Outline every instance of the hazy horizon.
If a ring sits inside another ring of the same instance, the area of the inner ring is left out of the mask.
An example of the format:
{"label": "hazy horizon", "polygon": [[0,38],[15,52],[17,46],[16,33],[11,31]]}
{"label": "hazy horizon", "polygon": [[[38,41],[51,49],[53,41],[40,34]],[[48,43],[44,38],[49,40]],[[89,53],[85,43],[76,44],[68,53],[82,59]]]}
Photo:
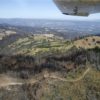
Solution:
{"label": "hazy horizon", "polygon": [[17,18],[32,19],[53,19],[68,20],[100,20],[100,14],[95,14],[91,15],[88,17],[83,17],[69,16],[63,15],[56,6],[53,1],[54,0],[0,0],[0,18],[15,18],[19,19]]}

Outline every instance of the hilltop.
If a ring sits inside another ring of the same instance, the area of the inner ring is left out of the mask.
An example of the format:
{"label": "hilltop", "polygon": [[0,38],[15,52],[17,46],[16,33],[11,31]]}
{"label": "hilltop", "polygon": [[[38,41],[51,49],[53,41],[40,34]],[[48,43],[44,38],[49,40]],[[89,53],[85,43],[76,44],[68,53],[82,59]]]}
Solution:
{"label": "hilltop", "polygon": [[64,39],[65,38],[54,34],[35,34],[29,35],[31,34],[27,35],[16,35],[18,34],[12,35],[10,31],[10,36],[6,37],[0,41],[0,52],[1,54],[14,55],[20,54],[27,55],[35,55],[44,53],[48,52],[46,53],[53,52],[51,53],[55,52],[53,53],[62,52],[66,52],[66,50],[67,50],[75,46],[75,47],[80,48],[88,49],[91,48],[100,47],[100,37],[98,36],[88,36],[84,37],[81,39],[80,37],[77,39],[76,40]]}

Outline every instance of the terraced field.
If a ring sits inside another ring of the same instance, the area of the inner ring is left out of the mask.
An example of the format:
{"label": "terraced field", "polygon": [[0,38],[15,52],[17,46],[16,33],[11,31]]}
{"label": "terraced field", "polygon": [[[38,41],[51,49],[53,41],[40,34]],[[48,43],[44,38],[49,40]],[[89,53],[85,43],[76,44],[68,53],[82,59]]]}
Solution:
{"label": "terraced field", "polygon": [[1,52],[2,54],[6,52],[6,53],[11,54],[11,53],[14,54],[20,54],[29,55],[33,55],[45,52],[49,52],[49,51],[51,52],[60,51],[64,50],[63,51],[72,47],[73,46],[71,42],[71,41],[61,39],[60,37],[54,36],[53,37],[45,36],[45,34],[41,34],[43,35],[35,35],[29,36],[22,38],[20,38],[7,46],[3,48],[1,48]]}
{"label": "terraced field", "polygon": [[83,39],[79,39],[74,41],[68,40],[66,40],[60,37],[54,35],[48,34],[42,34],[38,35],[34,35],[26,36],[19,38],[16,40],[5,46],[1,47],[0,48],[0,53],[3,54],[14,55],[18,54],[29,55],[37,55],[50,52],[53,53],[61,52],[65,52],[74,46],[78,48],[82,48],[87,49],[91,48],[100,47],[100,38],[99,36],[95,36],[87,37]]}

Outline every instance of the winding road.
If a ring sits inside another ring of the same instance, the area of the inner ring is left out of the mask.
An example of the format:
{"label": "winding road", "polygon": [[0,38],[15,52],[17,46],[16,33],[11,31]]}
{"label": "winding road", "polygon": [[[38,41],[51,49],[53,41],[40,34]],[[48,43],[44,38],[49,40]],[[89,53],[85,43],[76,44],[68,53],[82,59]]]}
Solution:
{"label": "winding road", "polygon": [[45,76],[45,78],[48,78],[57,79],[61,81],[68,82],[76,82],[82,80],[85,76],[90,70],[90,68],[88,68],[83,74],[83,75],[78,78],[74,79],[70,79],[68,81],[67,79],[58,77],[53,75],[54,76]]}
{"label": "winding road", "polygon": [[[0,88],[3,87],[12,86],[17,85],[30,84],[36,84],[34,83],[39,82],[39,80],[33,79],[28,80],[26,81],[13,78],[9,77],[5,75],[0,75]],[[64,78],[62,78],[52,75],[53,76],[45,75],[44,76],[45,80],[47,78],[55,79],[66,82],[76,82],[82,80],[85,76],[90,70],[90,68],[88,68],[83,74],[83,75],[78,78],[74,79],[70,79],[68,80]]]}

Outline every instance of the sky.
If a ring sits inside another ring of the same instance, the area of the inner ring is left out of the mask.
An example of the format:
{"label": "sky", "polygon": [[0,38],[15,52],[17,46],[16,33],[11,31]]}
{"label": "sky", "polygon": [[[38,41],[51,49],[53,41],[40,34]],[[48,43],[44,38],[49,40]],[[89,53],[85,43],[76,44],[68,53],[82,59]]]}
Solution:
{"label": "sky", "polygon": [[62,19],[66,20],[64,19],[75,20],[100,20],[100,14],[95,14],[91,15],[88,17],[81,17],[67,16],[62,14],[56,6],[53,1],[54,0],[0,0],[0,18],[28,18],[43,19]]}

